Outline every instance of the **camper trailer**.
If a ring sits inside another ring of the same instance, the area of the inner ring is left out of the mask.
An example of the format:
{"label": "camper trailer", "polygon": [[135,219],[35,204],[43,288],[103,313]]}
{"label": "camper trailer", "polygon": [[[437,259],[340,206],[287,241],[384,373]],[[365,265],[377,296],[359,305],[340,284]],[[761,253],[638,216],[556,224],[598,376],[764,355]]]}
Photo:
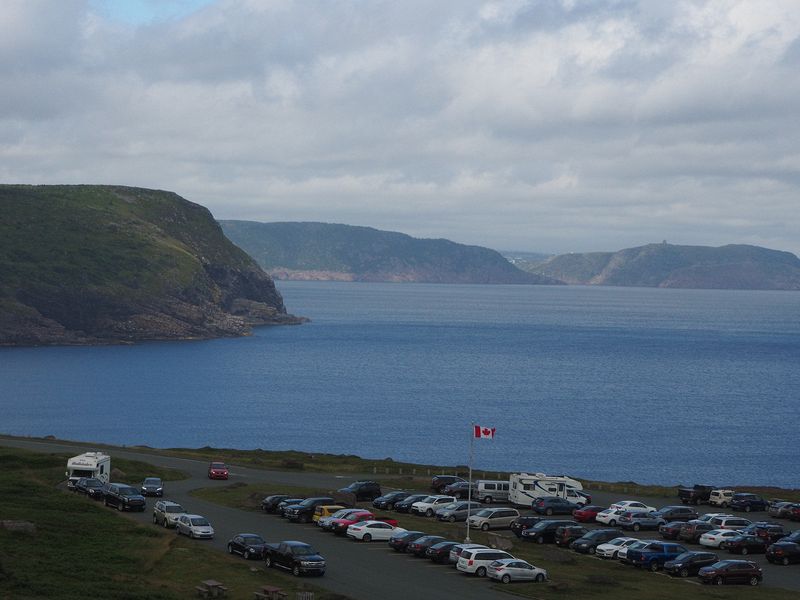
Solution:
{"label": "camper trailer", "polygon": [[83,477],[93,477],[99,479],[104,483],[108,483],[111,469],[111,460],[110,456],[101,452],[88,452],[68,459],[66,475],[68,479],[67,485],[70,489],[74,488],[76,481]]}
{"label": "camper trailer", "polygon": [[547,475],[543,473],[515,473],[510,475],[509,501],[515,505],[530,508],[536,499],[544,497],[558,497],[563,498],[577,505],[584,505],[588,503],[588,496],[582,492],[582,483],[565,475]]}

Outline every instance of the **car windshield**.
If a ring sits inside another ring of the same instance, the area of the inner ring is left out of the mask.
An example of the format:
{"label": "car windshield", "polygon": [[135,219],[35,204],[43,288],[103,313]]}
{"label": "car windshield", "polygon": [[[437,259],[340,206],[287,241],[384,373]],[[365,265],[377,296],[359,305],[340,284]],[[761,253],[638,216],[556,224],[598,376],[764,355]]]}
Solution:
{"label": "car windshield", "polygon": [[128,487],[120,487],[119,490],[120,495],[127,496],[139,495],[138,494],[138,493],[135,489]]}
{"label": "car windshield", "polygon": [[170,513],[180,513],[185,512],[183,508],[179,505],[167,505],[165,508],[165,512]]}
{"label": "car windshield", "polygon": [[209,526],[209,523],[207,519],[200,517],[196,518],[191,519],[191,524],[195,526]]}
{"label": "car windshield", "polygon": [[146,478],[144,481],[144,485],[154,485],[158,486],[161,485],[161,480],[158,478]]}
{"label": "car windshield", "polygon": [[316,551],[312,547],[305,545],[299,545],[297,546],[292,546],[291,553],[296,556],[306,556],[315,555]]}
{"label": "car windshield", "polygon": [[436,501],[437,497],[435,496],[427,496],[422,500],[420,501],[427,503],[433,503]]}
{"label": "car windshield", "polygon": [[606,544],[611,545],[618,546],[624,543],[627,540],[624,538],[615,538],[610,541]]}
{"label": "car windshield", "polygon": [[592,531],[585,534],[584,537],[588,539],[595,539],[600,538],[606,535],[606,532],[605,532],[601,530],[595,530],[597,531]]}
{"label": "car windshield", "polygon": [[260,536],[254,535],[248,536],[243,536],[243,540],[245,544],[252,545],[260,545],[266,543]]}
{"label": "car windshield", "polygon": [[475,516],[480,517],[488,517],[492,515],[493,511],[489,509],[482,509],[475,514]]}
{"label": "car windshield", "polygon": [[96,479],[89,479],[84,482],[85,487],[98,488],[103,486],[103,485],[101,481]]}
{"label": "car windshield", "polygon": [[224,463],[211,463],[211,468],[216,469],[224,469],[226,468]]}
{"label": "car windshield", "polygon": [[687,560],[691,558],[694,554],[693,552],[684,552],[676,557],[673,561],[674,562],[679,562]]}

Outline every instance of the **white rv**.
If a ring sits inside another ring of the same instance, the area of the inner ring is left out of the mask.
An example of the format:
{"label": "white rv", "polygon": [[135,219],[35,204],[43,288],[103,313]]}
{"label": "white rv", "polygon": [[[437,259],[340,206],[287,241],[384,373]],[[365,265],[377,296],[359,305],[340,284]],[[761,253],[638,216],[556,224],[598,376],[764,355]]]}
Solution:
{"label": "white rv", "polygon": [[543,497],[561,497],[577,505],[587,505],[587,497],[582,491],[582,483],[565,475],[547,475],[543,473],[515,473],[510,475],[509,501],[518,506],[531,507],[534,500]]}
{"label": "white rv", "polygon": [[88,452],[68,459],[66,476],[68,477],[68,487],[72,489],[79,478],[86,477],[93,477],[99,479],[105,483],[109,482],[111,467],[111,460],[110,456],[101,452]]}

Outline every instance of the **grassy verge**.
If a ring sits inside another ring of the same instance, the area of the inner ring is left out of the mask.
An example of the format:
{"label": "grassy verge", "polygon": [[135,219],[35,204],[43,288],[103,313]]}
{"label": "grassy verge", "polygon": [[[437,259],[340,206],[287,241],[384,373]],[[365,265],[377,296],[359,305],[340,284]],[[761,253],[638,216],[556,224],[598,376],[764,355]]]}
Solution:
{"label": "grassy verge", "polygon": [[[788,600],[797,598],[797,592],[772,588],[751,588],[747,586],[727,586],[722,589],[703,586],[695,580],[684,581],[622,565],[616,561],[606,561],[549,545],[542,546],[517,540],[509,531],[498,532],[513,541],[512,555],[547,569],[550,579],[547,584],[514,584],[510,586],[495,584],[495,588],[523,597],[536,598],[586,598],[600,600],[672,600],[679,598],[731,600],[748,599]],[[193,495],[227,506],[247,510],[260,510],[261,499],[269,494],[286,493],[310,496],[327,493],[319,489],[282,487],[266,484],[255,485],[233,484],[228,486],[194,490]],[[466,534],[465,524],[461,523],[455,525],[413,515],[376,511],[379,517],[397,518],[403,528],[417,530],[455,540],[463,540]],[[485,532],[470,530],[470,538],[476,543],[490,544],[489,536]],[[371,509],[370,503],[360,503],[365,508]],[[341,543],[356,543],[343,538]],[[421,565],[426,563],[420,558]]]}
{"label": "grassy verge", "polygon": [[[83,497],[64,492],[55,486],[63,479],[65,458],[58,455],[47,455],[0,447],[0,520],[18,520],[33,524],[35,532],[19,532],[0,528],[0,597],[4,600],[23,600],[44,598],[83,600],[87,598],[121,599],[176,600],[194,596],[194,588],[201,580],[212,578],[225,583],[233,600],[251,599],[254,591],[266,584],[276,585],[292,592],[301,588],[315,590],[317,599],[332,600],[344,598],[275,571],[265,571],[260,563],[243,561],[155,527],[141,525]],[[140,480],[144,475],[177,476],[142,463],[117,461],[115,466],[124,470],[132,481]]]}

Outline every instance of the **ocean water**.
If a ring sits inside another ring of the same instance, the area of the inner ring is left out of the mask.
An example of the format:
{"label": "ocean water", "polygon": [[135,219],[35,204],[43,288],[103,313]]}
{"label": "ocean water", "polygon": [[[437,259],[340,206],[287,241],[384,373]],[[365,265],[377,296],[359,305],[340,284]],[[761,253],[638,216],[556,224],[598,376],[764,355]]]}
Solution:
{"label": "ocean water", "polygon": [[197,446],[306,450],[439,464],[467,464],[472,422],[497,428],[495,440],[476,440],[474,465],[479,469],[542,471],[599,479],[660,483],[760,484],[800,488],[800,293],[776,292],[577,287],[278,282],[290,311],[313,319],[303,326],[259,328],[252,337],[194,342],[148,343],[130,347],[0,348],[0,432],[160,447]]}

